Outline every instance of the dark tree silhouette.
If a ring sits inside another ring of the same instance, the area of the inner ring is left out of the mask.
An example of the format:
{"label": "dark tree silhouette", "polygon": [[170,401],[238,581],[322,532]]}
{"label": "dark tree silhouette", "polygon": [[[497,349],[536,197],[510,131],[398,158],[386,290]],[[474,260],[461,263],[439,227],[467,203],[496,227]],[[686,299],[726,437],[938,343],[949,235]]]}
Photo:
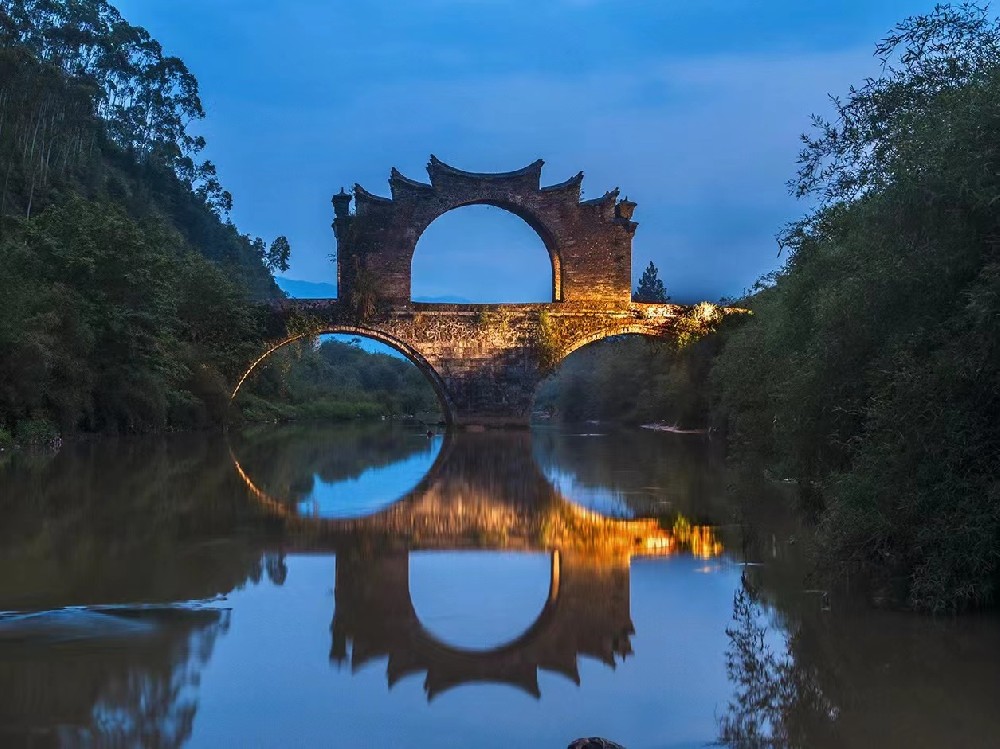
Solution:
{"label": "dark tree silhouette", "polygon": [[291,251],[290,244],[285,236],[278,236],[272,243],[264,258],[265,266],[273,272],[277,270],[284,271],[288,270]]}
{"label": "dark tree silhouette", "polygon": [[638,302],[646,302],[650,303],[665,302],[669,300],[663,281],[658,277],[658,270],[655,266],[652,261],[650,261],[639,282],[634,294],[634,300]]}

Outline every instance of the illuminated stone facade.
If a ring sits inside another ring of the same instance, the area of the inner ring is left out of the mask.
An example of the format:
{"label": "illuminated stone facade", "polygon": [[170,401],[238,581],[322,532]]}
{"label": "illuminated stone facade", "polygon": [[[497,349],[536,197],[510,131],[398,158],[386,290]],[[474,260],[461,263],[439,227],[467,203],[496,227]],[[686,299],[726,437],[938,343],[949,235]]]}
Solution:
{"label": "illuminated stone facade", "polygon": [[[428,167],[430,183],[414,182],[393,169],[389,181],[391,198],[375,196],[356,184],[353,196],[343,191],[334,197],[339,299],[325,300],[288,300],[275,307],[275,345],[250,367],[248,373],[273,350],[293,340],[330,331],[370,336],[403,352],[430,378],[451,424],[526,425],[536,387],[567,354],[590,342],[625,333],[667,337],[681,342],[709,331],[727,311],[706,303],[694,306],[634,303],[631,299],[631,241],[637,225],[632,219],[635,203],[618,199],[617,188],[594,200],[580,201],[582,173],[560,184],[540,187],[541,159],[518,171],[496,174],[476,174],[455,169],[432,157]],[[552,303],[533,304],[429,304],[410,301],[412,256],[422,232],[437,218],[454,208],[478,204],[494,205],[520,216],[537,232],[548,250],[552,269]]]}

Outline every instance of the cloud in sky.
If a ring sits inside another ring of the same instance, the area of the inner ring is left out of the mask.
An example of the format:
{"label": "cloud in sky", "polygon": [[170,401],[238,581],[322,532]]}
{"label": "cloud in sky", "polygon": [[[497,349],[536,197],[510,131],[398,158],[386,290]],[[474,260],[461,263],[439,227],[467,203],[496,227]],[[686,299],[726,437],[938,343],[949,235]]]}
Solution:
{"label": "cloud in sky", "polygon": [[[676,299],[711,298],[738,293],[778,263],[774,233],[806,208],[789,198],[785,183],[794,173],[799,134],[807,129],[809,114],[828,109],[827,92],[838,93],[878,70],[871,54],[873,43],[895,20],[930,7],[925,3],[849,1],[831,4],[710,0],[701,3],[566,1],[545,4],[460,0],[346,5],[316,0],[277,4],[258,0],[202,2],[191,0],[125,0],[120,5],[127,18],[150,29],[168,51],[183,57],[200,80],[210,118],[203,124],[212,156],[237,203],[233,218],[241,229],[267,238],[286,233],[294,249],[291,277],[322,281],[334,275],[327,258],[332,248],[329,194],[356,181],[384,195],[390,166],[420,180],[430,152],[458,167],[476,171],[513,170],[539,157],[547,160],[542,182],[556,183],[583,169],[585,193],[592,198],[617,185],[638,203],[634,266],[636,276],[652,258]],[[464,240],[438,231],[440,292],[477,298],[476,284],[495,284],[494,258],[484,260],[481,274],[458,273],[447,259]]]}

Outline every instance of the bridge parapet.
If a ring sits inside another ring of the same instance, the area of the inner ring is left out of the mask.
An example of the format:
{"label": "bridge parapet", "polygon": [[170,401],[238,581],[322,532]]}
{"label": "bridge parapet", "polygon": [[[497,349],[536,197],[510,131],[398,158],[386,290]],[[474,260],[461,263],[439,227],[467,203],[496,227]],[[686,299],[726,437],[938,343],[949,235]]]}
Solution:
{"label": "bridge parapet", "polygon": [[704,303],[693,305],[631,303],[623,306],[581,302],[489,305],[404,303],[380,307],[369,317],[360,321],[355,309],[339,299],[287,300],[274,304],[272,329],[275,339],[239,380],[233,392],[234,399],[244,381],[269,354],[290,342],[331,332],[370,337],[398,349],[423,371],[437,392],[447,419],[455,424],[526,425],[536,388],[568,354],[592,342],[619,335],[634,334],[661,337],[682,345],[712,331],[727,314],[743,311]]}
{"label": "bridge parapet", "polygon": [[568,354],[590,343],[617,335],[636,334],[665,338],[681,344],[710,332],[730,310],[706,303],[691,305],[630,303],[626,305],[608,305],[592,302],[476,305],[407,302],[380,306],[369,318],[359,322],[355,309],[339,299],[286,300],[274,306],[278,339],[272,348],[296,339],[328,333],[343,333],[370,337],[394,347],[412,360],[428,377],[438,394],[446,414],[452,422],[497,425],[526,424],[536,388]]}

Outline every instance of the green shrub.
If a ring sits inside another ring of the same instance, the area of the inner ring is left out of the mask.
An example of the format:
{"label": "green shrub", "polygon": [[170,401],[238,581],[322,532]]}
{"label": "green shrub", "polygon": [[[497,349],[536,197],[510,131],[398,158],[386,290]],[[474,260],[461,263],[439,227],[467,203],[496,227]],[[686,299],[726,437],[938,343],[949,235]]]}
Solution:
{"label": "green shrub", "polygon": [[45,419],[30,419],[19,422],[17,425],[16,432],[17,442],[28,445],[43,445],[48,444],[59,437],[59,432],[55,425]]}

